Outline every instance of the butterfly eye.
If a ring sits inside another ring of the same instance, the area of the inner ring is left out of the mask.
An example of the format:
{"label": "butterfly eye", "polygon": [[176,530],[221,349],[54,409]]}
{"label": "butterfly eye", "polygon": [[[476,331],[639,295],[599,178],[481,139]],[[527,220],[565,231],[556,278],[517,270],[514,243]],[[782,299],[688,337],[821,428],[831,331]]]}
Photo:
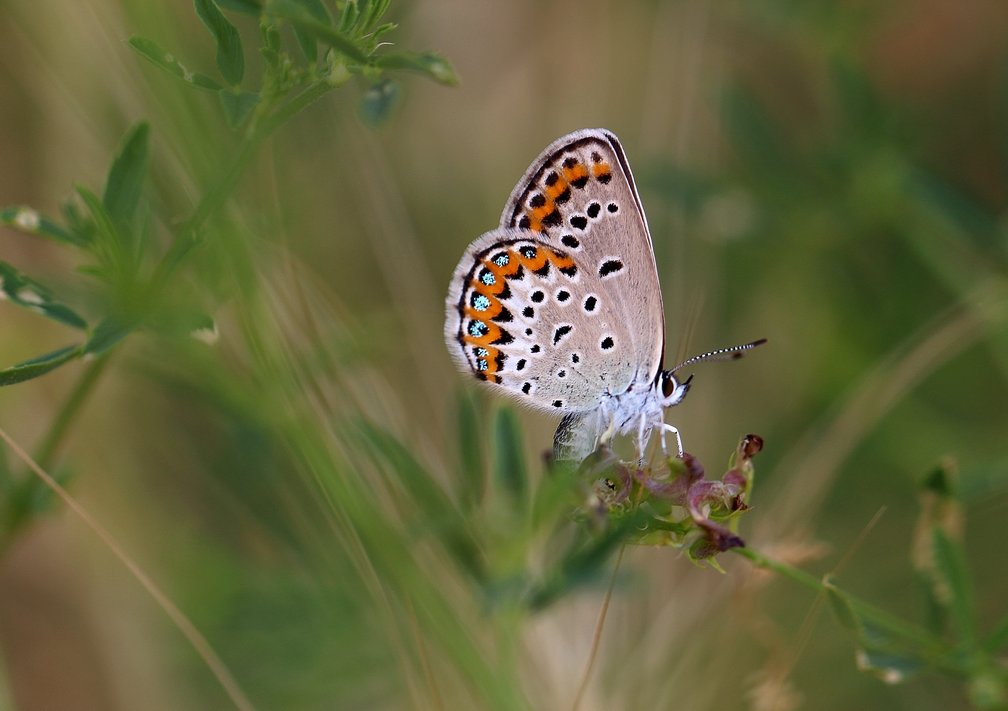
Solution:
{"label": "butterfly eye", "polygon": [[671,397],[677,385],[675,378],[669,372],[664,372],[662,375],[662,394],[666,399]]}
{"label": "butterfly eye", "polygon": [[689,389],[693,376],[691,375],[685,380],[681,382],[677,380],[673,371],[663,371],[661,377],[661,389],[664,401],[662,406],[669,407],[679,403],[684,399]]}

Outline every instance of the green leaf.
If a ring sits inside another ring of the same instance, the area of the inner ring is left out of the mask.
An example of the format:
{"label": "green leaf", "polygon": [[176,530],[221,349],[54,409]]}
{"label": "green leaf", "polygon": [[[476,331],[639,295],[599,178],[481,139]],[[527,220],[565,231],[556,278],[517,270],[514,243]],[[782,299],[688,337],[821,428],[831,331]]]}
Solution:
{"label": "green leaf", "polygon": [[926,665],[919,659],[912,655],[867,648],[860,648],[856,654],[856,665],[860,671],[872,674],[881,680],[889,684],[896,684],[904,682],[910,677],[924,670]]}
{"label": "green leaf", "polygon": [[362,97],[358,112],[362,121],[369,125],[376,126],[387,120],[398,101],[400,94],[400,88],[398,83],[392,80],[384,80],[370,87]]}
{"label": "green leaf", "polygon": [[337,29],[310,16],[296,0],[274,0],[269,7],[271,14],[276,18],[285,20],[298,30],[331,47],[338,52],[359,63],[364,64],[368,62],[368,57],[349,36]]}
{"label": "green leaf", "polygon": [[912,561],[924,585],[927,623],[932,632],[940,633],[945,630],[950,611],[948,587],[937,566],[933,541],[933,530],[940,529],[953,535],[962,528],[962,516],[961,505],[955,496],[954,469],[952,462],[944,462],[928,473],[920,482],[919,493],[920,512],[914,534],[912,552]]}
{"label": "green leaf", "polygon": [[517,417],[512,409],[503,406],[497,411],[493,421],[493,475],[497,485],[510,495],[513,502],[522,508],[527,495],[528,484],[524,458],[524,451]]}
{"label": "green leaf", "polygon": [[262,3],[258,0],[217,0],[217,3],[221,8],[251,15],[258,16],[262,10]]}
{"label": "green leaf", "polygon": [[460,489],[460,498],[466,507],[474,506],[482,500],[485,493],[485,464],[481,426],[482,420],[470,389],[460,389],[457,398],[457,420],[458,424],[461,473],[459,485]]}
{"label": "green leaf", "polygon": [[134,256],[131,250],[127,249],[116,226],[101,200],[90,190],[82,186],[77,186],[75,190],[89,212],[94,230],[93,248],[101,266],[100,273],[107,280],[114,281],[124,276],[124,270],[132,270]]}
{"label": "green leaf", "polygon": [[80,247],[86,245],[89,241],[74,232],[65,230],[49,219],[30,207],[24,206],[9,206],[0,209],[0,225],[5,225],[22,232],[30,234],[35,234],[52,239],[55,241]]}
{"label": "green leaf", "polygon": [[236,128],[244,122],[255,108],[259,100],[259,94],[248,92],[240,92],[236,93],[228,89],[222,89],[218,94],[230,127]]}
{"label": "green leaf", "polygon": [[194,0],[195,8],[198,16],[214,37],[217,47],[216,61],[221,74],[229,84],[236,85],[241,83],[244,72],[244,59],[240,36],[237,30],[226,18],[213,0]]}
{"label": "green leaf", "polygon": [[139,325],[138,320],[113,316],[109,316],[98,324],[91,334],[88,340],[82,347],[84,353],[99,355],[109,350],[130,333]]}
{"label": "green leaf", "polygon": [[363,32],[367,32],[372,29],[386,12],[390,4],[390,0],[371,0],[367,3],[362,3],[361,12],[362,20],[359,25]]}
{"label": "green leaf", "polygon": [[[295,0],[304,7],[307,15],[326,25],[332,25],[332,18],[322,0]],[[294,26],[294,33],[299,45],[307,59],[312,62],[316,60],[318,53],[316,40],[312,35]]]}
{"label": "green leaf", "polygon": [[464,519],[432,475],[417,460],[410,450],[388,432],[362,421],[359,425],[359,431],[368,445],[369,455],[385,465],[380,467],[383,475],[395,485],[404,487],[422,514],[421,519],[425,526],[432,527],[432,531],[466,571],[477,577],[482,577],[483,560],[481,553]]}
{"label": "green leaf", "polygon": [[163,49],[153,41],[146,38],[135,36],[130,39],[128,43],[138,54],[175,77],[195,87],[216,92],[221,88],[219,82],[203,74],[191,72],[179,62],[170,53]]}
{"label": "green leaf", "polygon": [[107,179],[102,201],[111,219],[123,230],[130,224],[135,213],[142,191],[143,183],[147,170],[148,155],[149,125],[145,122],[140,122],[125,137],[122,146],[111,167]]}
{"label": "green leaf", "polygon": [[438,54],[431,52],[416,53],[412,52],[399,52],[380,55],[375,61],[375,66],[385,69],[396,69],[413,71],[421,73],[444,85],[451,86],[459,85],[459,77],[449,62]]}
{"label": "green leaf", "polygon": [[345,33],[352,31],[360,15],[359,6],[357,0],[348,0],[343,6],[343,11],[340,20],[340,31]]}
{"label": "green leaf", "polygon": [[80,329],[87,329],[87,322],[70,308],[53,300],[50,289],[20,272],[10,264],[0,261],[0,299],[4,299],[66,325]]}
{"label": "green leaf", "polygon": [[4,386],[23,382],[40,376],[83,354],[82,345],[74,345],[65,347],[0,371],[0,386]]}
{"label": "green leaf", "polygon": [[68,230],[73,233],[85,248],[92,248],[95,240],[95,226],[92,220],[86,215],[82,214],[74,200],[70,199],[61,204],[61,208]]}
{"label": "green leaf", "polygon": [[932,530],[932,545],[938,586],[936,590],[940,600],[947,605],[952,622],[955,626],[960,642],[969,651],[976,647],[975,615],[973,593],[964,553],[960,545],[956,542],[940,527]]}

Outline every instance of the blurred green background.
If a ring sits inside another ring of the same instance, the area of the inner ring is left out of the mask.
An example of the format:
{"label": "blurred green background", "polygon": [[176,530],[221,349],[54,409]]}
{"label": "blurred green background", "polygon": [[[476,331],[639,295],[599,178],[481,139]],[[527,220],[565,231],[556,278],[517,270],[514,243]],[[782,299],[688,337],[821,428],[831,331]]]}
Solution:
{"label": "blurred green background", "polygon": [[[739,363],[698,367],[691,396],[670,414],[689,449],[715,474],[745,431],[763,435],[754,502],[740,529],[750,546],[819,574],[833,570],[842,587],[908,620],[924,616],[924,600],[910,561],[919,480],[941,462],[954,462],[965,513],[964,537],[981,631],[1004,619],[1008,577],[1002,533],[1008,507],[1008,7],[997,0],[854,2],[575,2],[434,0],[392,3],[395,45],[441,53],[462,77],[457,88],[402,74],[398,104],[379,127],[362,122],[360,104],[369,84],[358,76],[282,126],[253,160],[172,289],[201,303],[219,322],[217,345],[141,332],[120,344],[49,468],[143,566],[206,637],[258,708],[569,708],[579,687],[604,593],[604,577],[537,614],[489,606],[480,586],[457,565],[432,500],[465,500],[459,438],[490,435],[499,403],[453,369],[441,339],[446,280],[469,241],[494,226],[513,184],[545,144],[578,127],[608,127],[622,139],[648,212],[663,287],[670,358],[766,336],[770,343]],[[212,95],[196,93],[139,58],[125,43],[133,34],[152,38],[194,67],[213,67],[214,45],[187,2],[11,0],[0,4],[0,205],[27,204],[54,215],[78,183],[98,188],[124,132],[140,119],[151,122],[150,172],[144,198],[157,244],[185,217],[239,145]],[[696,568],[674,549],[628,549],[582,709],[968,709],[964,684],[929,672],[896,686],[857,671],[852,640],[811,593],[722,555],[726,575]],[[62,505],[54,505],[6,539],[0,566],[0,688],[13,708],[224,708],[229,702],[203,661],[102,542]],[[37,448],[88,364],[78,362],[0,392],[0,426],[30,451]],[[66,302],[93,309],[72,253],[42,240],[0,228],[0,258],[52,286]],[[0,367],[70,343],[66,328],[0,302]],[[518,568],[524,519],[500,516],[492,483],[483,506],[467,509],[465,522],[498,572]],[[525,463],[536,481],[556,422],[522,412]],[[244,38],[251,82],[258,71],[255,19],[228,11]],[[456,402],[462,389],[474,391],[480,419],[468,434],[459,430]],[[25,468],[7,451],[5,471],[16,480]]]}

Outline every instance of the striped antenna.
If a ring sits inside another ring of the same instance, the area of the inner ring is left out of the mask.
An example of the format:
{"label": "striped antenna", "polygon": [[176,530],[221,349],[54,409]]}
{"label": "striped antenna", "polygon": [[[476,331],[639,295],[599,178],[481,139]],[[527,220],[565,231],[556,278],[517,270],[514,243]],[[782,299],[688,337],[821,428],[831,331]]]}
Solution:
{"label": "striped antenna", "polygon": [[685,367],[704,361],[715,360],[734,360],[742,357],[745,352],[754,348],[767,342],[767,338],[762,338],[755,341],[745,344],[728,347],[715,350],[689,358],[667,372],[674,373]]}

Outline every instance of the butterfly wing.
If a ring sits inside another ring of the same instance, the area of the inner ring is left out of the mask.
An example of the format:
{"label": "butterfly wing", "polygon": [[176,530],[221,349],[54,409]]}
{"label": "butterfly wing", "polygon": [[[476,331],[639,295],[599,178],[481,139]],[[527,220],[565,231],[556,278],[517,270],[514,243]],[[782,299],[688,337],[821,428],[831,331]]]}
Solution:
{"label": "butterfly wing", "polygon": [[650,382],[660,367],[664,342],[664,323],[660,289],[648,228],[625,156],[615,136],[604,130],[580,130],[555,141],[533,162],[506,205],[499,229],[486,233],[469,246],[454,273],[446,305],[445,337],[455,362],[534,408],[582,413],[599,408],[608,396],[623,393],[636,382]]}

